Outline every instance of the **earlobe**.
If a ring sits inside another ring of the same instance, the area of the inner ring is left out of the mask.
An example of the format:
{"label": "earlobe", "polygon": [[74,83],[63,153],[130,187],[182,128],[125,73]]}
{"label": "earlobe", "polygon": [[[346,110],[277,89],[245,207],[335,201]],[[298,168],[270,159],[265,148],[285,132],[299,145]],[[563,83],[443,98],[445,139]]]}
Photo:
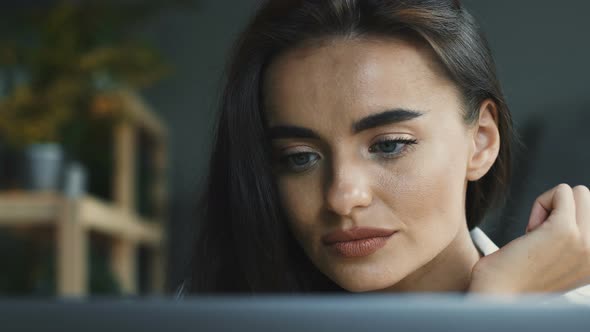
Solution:
{"label": "earlobe", "polygon": [[467,176],[467,181],[477,181],[487,173],[494,163],[498,156],[500,145],[500,136],[497,123],[498,115],[497,106],[493,100],[488,99],[481,103],[479,114],[479,118],[473,129],[471,138],[473,146],[468,163]]}

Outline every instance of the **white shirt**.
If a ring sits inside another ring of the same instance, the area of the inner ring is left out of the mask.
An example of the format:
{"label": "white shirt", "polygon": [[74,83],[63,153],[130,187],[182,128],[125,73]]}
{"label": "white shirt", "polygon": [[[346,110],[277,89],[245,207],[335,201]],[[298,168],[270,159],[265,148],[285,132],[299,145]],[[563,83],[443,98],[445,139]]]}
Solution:
{"label": "white shirt", "polygon": [[[479,228],[475,227],[470,233],[472,239],[475,245],[481,253],[485,256],[491,254],[499,249],[497,245]],[[580,303],[590,304],[590,284],[582,287],[572,290],[564,294],[564,295],[568,300],[573,302]]]}

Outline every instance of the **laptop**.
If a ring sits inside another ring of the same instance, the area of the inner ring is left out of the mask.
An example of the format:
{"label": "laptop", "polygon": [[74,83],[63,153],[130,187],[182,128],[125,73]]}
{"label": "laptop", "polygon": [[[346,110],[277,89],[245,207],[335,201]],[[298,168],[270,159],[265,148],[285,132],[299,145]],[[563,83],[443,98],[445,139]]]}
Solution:
{"label": "laptop", "polygon": [[116,299],[103,298],[71,299],[0,299],[0,331],[118,332],[123,331],[285,331],[335,331],[339,332],[380,331],[487,331],[491,332],[518,331],[573,331],[590,332],[590,305],[578,304],[566,301],[563,297],[532,296],[512,298],[464,297],[460,295],[424,295],[348,294],[344,295],[275,295],[253,296],[212,296],[186,297],[182,300],[163,298],[138,298]]}

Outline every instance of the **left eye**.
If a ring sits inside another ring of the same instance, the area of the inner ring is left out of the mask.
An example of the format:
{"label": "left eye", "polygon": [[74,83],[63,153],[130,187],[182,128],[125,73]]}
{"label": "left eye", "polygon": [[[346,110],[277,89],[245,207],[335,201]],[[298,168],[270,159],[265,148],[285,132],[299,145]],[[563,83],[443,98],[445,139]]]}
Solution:
{"label": "left eye", "polygon": [[373,153],[380,153],[386,156],[395,156],[401,153],[407,145],[415,144],[417,142],[413,140],[383,140],[385,141],[378,142],[374,144],[370,147],[369,151]]}
{"label": "left eye", "polygon": [[318,154],[309,152],[300,152],[280,157],[280,163],[284,166],[289,170],[295,173],[302,172],[310,168],[317,163],[320,158]]}

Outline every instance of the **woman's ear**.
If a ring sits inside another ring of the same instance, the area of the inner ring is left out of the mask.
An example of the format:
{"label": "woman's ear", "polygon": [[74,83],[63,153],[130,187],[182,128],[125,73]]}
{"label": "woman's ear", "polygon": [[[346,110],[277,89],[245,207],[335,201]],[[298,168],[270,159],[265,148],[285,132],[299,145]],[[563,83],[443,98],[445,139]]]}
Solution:
{"label": "woman's ear", "polygon": [[490,99],[485,99],[480,106],[479,119],[471,131],[472,148],[469,157],[467,171],[467,181],[476,181],[483,177],[490,169],[498,156],[500,145],[500,136],[497,123],[498,113],[496,103]]}

